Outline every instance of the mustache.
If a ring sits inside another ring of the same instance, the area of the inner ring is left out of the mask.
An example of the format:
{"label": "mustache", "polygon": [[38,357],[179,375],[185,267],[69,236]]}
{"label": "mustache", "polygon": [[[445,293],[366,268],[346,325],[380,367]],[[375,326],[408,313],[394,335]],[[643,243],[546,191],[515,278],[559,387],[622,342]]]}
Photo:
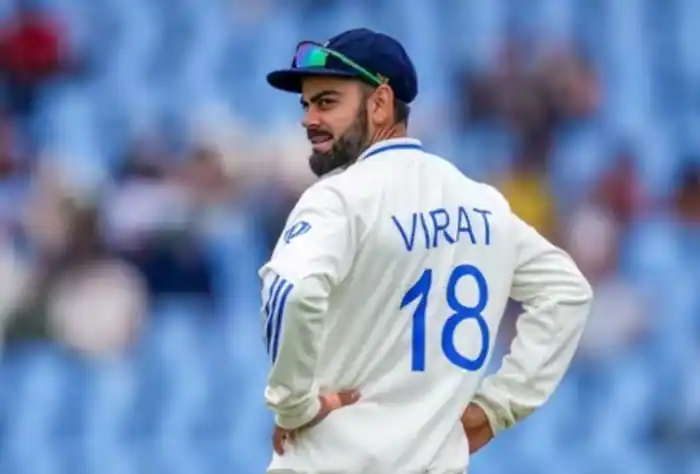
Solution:
{"label": "mustache", "polygon": [[332,139],[333,135],[329,132],[321,129],[315,128],[311,129],[307,129],[307,136],[308,140],[311,140],[315,138],[325,138]]}

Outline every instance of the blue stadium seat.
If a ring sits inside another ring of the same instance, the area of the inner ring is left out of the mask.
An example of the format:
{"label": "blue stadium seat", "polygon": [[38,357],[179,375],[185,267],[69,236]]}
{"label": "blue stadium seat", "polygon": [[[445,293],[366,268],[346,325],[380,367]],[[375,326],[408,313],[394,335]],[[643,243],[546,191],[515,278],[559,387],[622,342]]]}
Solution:
{"label": "blue stadium seat", "polygon": [[0,457],[0,469],[3,473],[10,474],[63,474],[62,466],[59,460],[59,456],[51,445],[41,441],[37,441],[30,445],[25,445],[26,449],[22,451],[16,450],[5,450]]}
{"label": "blue stadium seat", "polygon": [[532,29],[530,30],[532,34],[542,38],[553,42],[558,41],[566,41],[573,37],[575,7],[576,0],[536,0],[531,8],[533,8],[531,14],[534,20]]}
{"label": "blue stadium seat", "polygon": [[16,11],[15,3],[11,2],[2,2],[0,5],[0,21],[4,22],[8,20],[13,17]]}
{"label": "blue stadium seat", "polygon": [[511,469],[506,459],[511,455],[511,447],[507,442],[507,434],[501,437],[498,442],[491,443],[470,459],[469,470],[475,472],[487,472],[495,474],[507,474]]}
{"label": "blue stadium seat", "polygon": [[513,152],[515,144],[511,134],[501,126],[495,123],[472,124],[467,131],[458,135],[455,139],[455,147],[448,156],[464,172],[475,179],[487,179],[492,177],[496,172],[509,164],[513,158]]}
{"label": "blue stadium seat", "polygon": [[645,13],[643,0],[633,0],[622,5],[618,2],[604,2],[604,19],[601,24],[601,33],[606,37],[605,59],[603,73],[608,94],[605,103],[606,114],[609,118],[613,129],[618,130],[624,135],[632,134],[636,137],[641,136],[639,129],[645,125],[651,117],[652,107],[651,100],[652,96],[651,71],[648,57],[645,53],[649,49],[643,29]]}
{"label": "blue stadium seat", "polygon": [[134,366],[135,361],[131,358],[122,358],[111,361],[103,361],[93,364],[88,368],[89,374],[87,409],[87,422],[88,444],[94,443],[98,445],[105,443],[123,440],[128,434],[130,418],[138,412],[137,399],[137,373]]}
{"label": "blue stadium seat", "polygon": [[129,449],[122,444],[96,443],[89,443],[89,449],[84,451],[81,459],[81,463],[78,467],[85,474],[95,474],[99,473],[112,474],[127,474],[147,470],[154,473],[158,471],[148,469],[139,453]]}
{"label": "blue stadium seat", "polygon": [[443,19],[448,38],[453,39],[448,44],[447,51],[456,53],[456,57],[462,57],[468,65],[478,70],[482,70],[490,66],[501,45],[501,41],[506,33],[507,23],[507,7],[506,2],[499,0],[490,1],[486,3],[466,2],[458,0],[453,0],[449,2],[450,8],[443,9],[443,15],[449,15]]}
{"label": "blue stadium seat", "polygon": [[567,210],[575,202],[580,200],[610,164],[610,159],[616,151],[610,144],[610,139],[599,126],[591,123],[578,123],[559,131],[551,157],[550,174],[551,184],[557,197],[557,202],[560,209]]}
{"label": "blue stadium seat", "polygon": [[700,80],[700,60],[694,48],[700,38],[700,33],[697,26],[700,21],[700,5],[692,0],[679,0],[676,2],[676,12],[677,25],[674,29],[675,35],[673,46],[671,53],[676,52],[677,56],[677,65],[683,74],[686,84],[691,87]]}
{"label": "blue stadium seat", "polygon": [[42,344],[24,347],[13,353],[7,354],[4,363],[10,366],[4,373],[7,377],[3,382],[13,387],[12,393],[6,393],[4,407],[4,451],[11,457],[23,458],[27,456],[31,457],[34,446],[50,444],[55,440],[57,427],[67,390],[66,368],[63,355],[59,349],[52,346]]}
{"label": "blue stadium seat", "polygon": [[677,229],[669,218],[662,217],[658,218],[641,220],[633,225],[624,239],[622,262],[622,269],[639,284],[648,289],[656,288],[669,280],[665,278],[682,274],[684,258],[679,245]]}
{"label": "blue stadium seat", "polygon": [[107,169],[101,147],[97,140],[96,131],[94,127],[95,111],[95,104],[91,102],[89,97],[71,85],[56,91],[52,102],[46,105],[42,112],[45,122],[45,133],[43,147],[44,151],[48,153],[47,159],[52,161],[57,167],[67,173],[77,185],[93,186],[102,182],[106,177]]}
{"label": "blue stadium seat", "polygon": [[[316,6],[305,14],[289,2],[274,2],[273,9],[257,19],[244,15],[235,5],[211,0],[41,0],[48,7],[58,9],[70,30],[68,39],[89,66],[86,78],[59,80],[42,91],[35,127],[41,149],[82,185],[96,186],[119,164],[129,142],[167,121],[181,123],[214,101],[231,107],[251,125],[267,131],[273,123],[299,121],[298,98],[269,91],[264,74],[289,64],[295,43],[301,39],[325,39],[341,30],[361,25],[394,34],[404,41],[419,70],[421,91],[415,110],[443,109],[454,113],[456,90],[450,82],[455,68],[466,65],[476,70],[489,68],[506,35],[580,41],[600,69],[604,90],[603,118],[559,130],[550,175],[560,206],[579,199],[605,169],[618,144],[628,144],[638,160],[643,183],[660,199],[672,194],[681,157],[698,152],[700,57],[697,52],[700,5],[696,0],[593,2],[585,0],[472,1],[456,0],[403,2],[399,0],[339,0],[335,6]],[[87,363],[50,344],[10,350],[0,366],[0,473],[120,473],[262,472],[269,461],[272,419],[262,397],[269,364],[261,338],[259,285],[255,273],[266,252],[247,220],[229,216],[227,226],[211,235],[208,245],[223,303],[215,316],[196,302],[179,299],[157,302],[133,355],[112,362]],[[614,473],[697,472],[700,466],[699,456],[665,456],[643,440],[653,418],[665,414],[687,429],[700,424],[696,368],[700,266],[700,237],[663,216],[634,223],[624,244],[622,270],[649,298],[650,334],[637,345],[595,368],[575,366],[551,401],[528,420],[502,436],[473,459],[472,471],[496,473]],[[485,178],[508,166],[515,147],[508,133],[495,124],[481,124],[464,133],[454,126],[428,134],[426,146],[446,155],[472,177]],[[11,17],[12,2],[0,2],[0,21]]]}
{"label": "blue stadium seat", "polygon": [[648,191],[651,197],[664,198],[671,195],[680,163],[680,156],[678,152],[669,127],[657,121],[649,121],[639,132],[633,143],[640,167],[640,182]]}
{"label": "blue stadium seat", "polygon": [[239,213],[232,215],[220,226],[213,230],[206,240],[206,248],[216,274],[217,291],[223,302],[223,309],[227,318],[236,315],[257,314],[260,308],[260,293],[259,282],[256,276],[259,267],[264,263],[266,250],[262,248],[259,237],[256,232],[251,219]]}
{"label": "blue stadium seat", "polygon": [[57,16],[62,26],[62,31],[65,36],[66,44],[71,54],[78,58],[83,57],[89,50],[91,40],[94,38],[92,29],[86,11],[82,6],[81,0],[47,0],[47,8]]}

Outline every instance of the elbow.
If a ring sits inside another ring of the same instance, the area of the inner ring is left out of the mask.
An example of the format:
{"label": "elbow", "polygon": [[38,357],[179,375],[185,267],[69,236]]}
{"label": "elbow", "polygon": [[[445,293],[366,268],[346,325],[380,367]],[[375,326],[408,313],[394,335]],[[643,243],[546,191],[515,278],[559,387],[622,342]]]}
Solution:
{"label": "elbow", "polygon": [[574,306],[580,308],[580,316],[581,324],[585,324],[585,322],[588,318],[593,301],[593,290],[591,285],[584,275],[579,272],[572,285],[569,303]]}
{"label": "elbow", "polygon": [[558,303],[568,306],[589,309],[593,301],[593,290],[591,285],[587,279],[578,268],[572,268],[562,280],[558,286],[560,291],[557,299]]}
{"label": "elbow", "polygon": [[568,303],[578,306],[591,307],[593,300],[593,290],[592,286],[584,274],[577,266],[573,260],[570,260],[571,265],[567,272],[567,277],[565,278],[568,297]]}
{"label": "elbow", "polygon": [[593,293],[593,289],[590,283],[582,273],[579,278],[578,287],[578,291],[580,296],[580,300],[586,305],[589,306],[592,304],[594,296]]}
{"label": "elbow", "polygon": [[276,385],[268,385],[265,390],[265,401],[268,408],[275,411],[279,410],[279,408],[285,406],[285,403],[292,397],[292,392],[290,388],[281,384]]}

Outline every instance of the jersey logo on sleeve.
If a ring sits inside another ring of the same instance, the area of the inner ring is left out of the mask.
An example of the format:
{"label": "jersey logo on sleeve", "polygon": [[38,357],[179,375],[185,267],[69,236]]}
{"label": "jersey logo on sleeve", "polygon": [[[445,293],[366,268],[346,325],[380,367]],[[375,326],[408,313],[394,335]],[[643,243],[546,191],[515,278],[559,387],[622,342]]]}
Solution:
{"label": "jersey logo on sleeve", "polygon": [[311,229],[311,225],[306,221],[299,221],[286,230],[283,234],[283,238],[285,243],[289,244],[295,238],[305,234]]}

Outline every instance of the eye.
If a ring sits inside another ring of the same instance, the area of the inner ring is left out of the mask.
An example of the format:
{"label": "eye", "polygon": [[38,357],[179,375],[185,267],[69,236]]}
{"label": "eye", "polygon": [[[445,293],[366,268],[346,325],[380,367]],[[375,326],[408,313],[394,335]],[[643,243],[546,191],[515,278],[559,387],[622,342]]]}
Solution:
{"label": "eye", "polygon": [[325,98],[318,100],[316,104],[320,109],[325,110],[330,108],[335,102],[330,99]]}

